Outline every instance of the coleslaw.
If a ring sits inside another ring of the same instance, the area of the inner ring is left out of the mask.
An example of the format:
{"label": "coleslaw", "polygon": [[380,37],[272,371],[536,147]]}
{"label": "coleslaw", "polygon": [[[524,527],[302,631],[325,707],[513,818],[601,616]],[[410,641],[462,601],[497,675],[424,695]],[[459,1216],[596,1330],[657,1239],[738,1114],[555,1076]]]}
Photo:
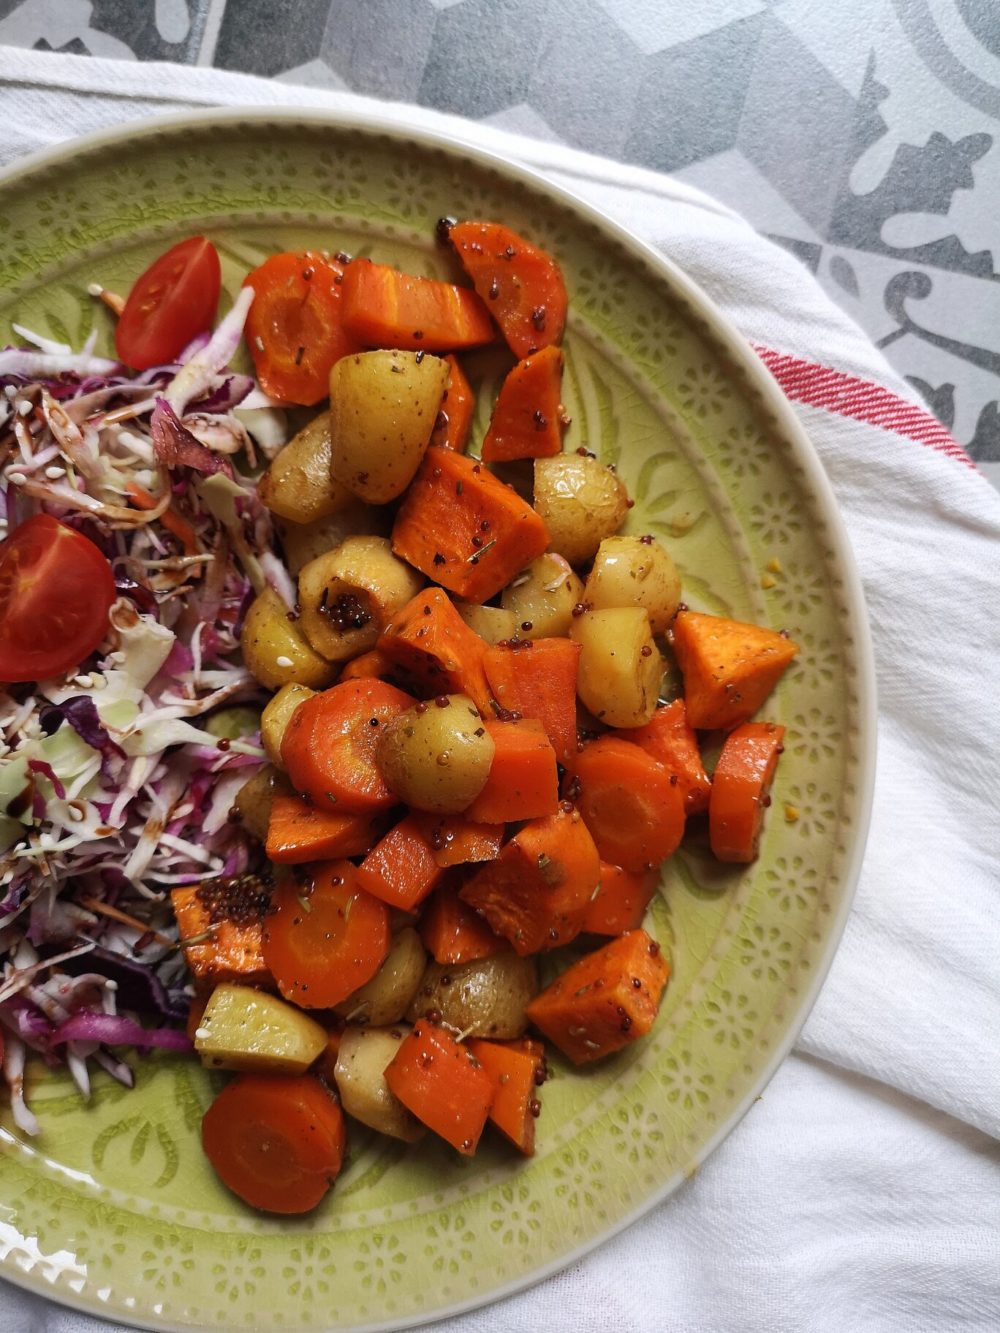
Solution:
{"label": "coleslaw", "polygon": [[70,677],[0,688],[0,1035],[15,1124],[30,1135],[39,1127],[24,1098],[25,1054],[36,1051],[48,1065],[65,1065],[83,1096],[88,1096],[92,1063],[129,1086],[134,1075],[111,1047],[191,1049],[181,1029],[192,993],[168,893],[175,886],[252,871],[260,852],[229,816],[235,794],[265,759],[256,729],[262,694],[237,653],[242,618],[252,598],[269,584],[291,608],[295,589],[273,549],[270,515],[257,498],[252,471],[286,441],[284,414],[250,377],[227,369],[241,338],[254,290],[246,286],[213,333],[197,337],[174,362],[136,374],[94,353],[95,334],[79,352],[15,325],[24,346],[0,349],[0,540],[26,519],[44,510],[92,539],[111,562],[117,592],[105,641]]}

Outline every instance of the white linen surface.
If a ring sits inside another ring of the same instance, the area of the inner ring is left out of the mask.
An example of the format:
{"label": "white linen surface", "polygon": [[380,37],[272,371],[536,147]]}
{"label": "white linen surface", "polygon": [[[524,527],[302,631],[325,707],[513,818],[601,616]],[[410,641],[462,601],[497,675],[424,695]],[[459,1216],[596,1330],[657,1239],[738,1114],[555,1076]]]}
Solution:
{"label": "white linen surface", "polygon": [[[570,1269],[522,1294],[448,1325],[450,1330],[623,1331],[880,1333],[1000,1329],[1000,874],[1000,496],[972,469],[907,437],[818,408],[796,406],[836,490],[864,581],[875,642],[879,689],[879,760],[871,834],[857,901],[833,969],[796,1048],[747,1118],[678,1195]],[[595,204],[682,265],[752,342],[878,383],[912,404],[920,401],[793,257],[765,240],[726,207],[668,178],[436,113],[205,69],[130,64],[0,47],[0,164],[78,134],[159,112],[220,105],[292,105],[398,116],[402,123],[447,132],[535,168]],[[0,1287],[0,1333],[94,1333],[112,1327],[5,1284]]]}

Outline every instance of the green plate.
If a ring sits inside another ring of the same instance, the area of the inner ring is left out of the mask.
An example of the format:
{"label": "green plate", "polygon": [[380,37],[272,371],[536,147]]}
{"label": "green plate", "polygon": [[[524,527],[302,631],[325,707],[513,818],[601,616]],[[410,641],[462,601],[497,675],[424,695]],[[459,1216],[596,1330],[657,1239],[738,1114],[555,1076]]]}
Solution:
{"label": "green plate", "polygon": [[[563,266],[571,301],[566,350],[567,449],[586,444],[616,464],[635,501],[628,528],[661,536],[679,564],[689,605],[788,629],[803,649],[766,710],[789,729],[758,862],[742,871],[713,864],[697,840],[671,860],[649,921],[673,960],[674,975],[652,1036],[585,1073],[559,1066],[544,1090],[537,1156],[527,1162],[490,1140],[472,1161],[432,1143],[409,1148],[354,1131],[349,1164],[323,1207],[300,1222],[257,1217],[221,1188],[200,1153],[199,1125],[214,1085],[194,1062],[163,1058],[141,1062],[135,1092],[98,1078],[90,1105],[80,1103],[67,1079],[32,1070],[29,1095],[44,1132],[27,1142],[4,1115],[0,1128],[0,1273],[64,1303],[152,1328],[389,1328],[454,1312],[509,1293],[565,1265],[668,1195],[741,1118],[792,1044],[825,974],[847,915],[865,836],[873,766],[873,674],[861,590],[828,484],[800,426],[753,353],[685,276],[601,215],[537,177],[470,147],[384,123],[270,110],[172,118],[97,136],[32,160],[5,178],[0,196],[0,345],[14,321],[78,346],[96,320],[107,347],[111,326],[85,290],[92,280],[122,291],[156,254],[183,236],[204,230],[221,250],[228,293],[266,253],[296,247],[344,249],[444,277],[454,270],[434,241],[434,222],[444,214],[500,219],[549,249]],[[497,371],[487,357],[479,371],[488,384]]]}

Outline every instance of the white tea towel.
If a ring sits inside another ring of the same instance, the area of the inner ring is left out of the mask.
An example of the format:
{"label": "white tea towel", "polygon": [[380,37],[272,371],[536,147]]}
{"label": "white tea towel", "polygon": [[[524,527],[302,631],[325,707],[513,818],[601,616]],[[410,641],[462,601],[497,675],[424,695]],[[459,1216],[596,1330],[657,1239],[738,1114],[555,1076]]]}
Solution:
{"label": "white tea towel", "polygon": [[[159,111],[219,105],[296,105],[394,117],[402,124],[446,132],[535,168],[595,204],[682,265],[754,344],[792,399],[833,483],[860,565],[873,626],[879,685],[879,764],[871,835],[856,904],[839,955],[797,1048],[746,1120],[678,1195],[568,1271],[520,1295],[448,1325],[455,1330],[662,1330],[746,1333],[898,1333],[931,1329],[994,1333],[1000,1325],[1000,969],[997,960],[1000,931],[1000,709],[1000,499],[852,322],[830,302],[804,268],[717,202],[662,176],[426,111],[202,69],[138,65],[0,48],[0,104],[5,126],[0,162],[68,137]],[[97,1330],[105,1326],[7,1286],[0,1291],[0,1330]]]}

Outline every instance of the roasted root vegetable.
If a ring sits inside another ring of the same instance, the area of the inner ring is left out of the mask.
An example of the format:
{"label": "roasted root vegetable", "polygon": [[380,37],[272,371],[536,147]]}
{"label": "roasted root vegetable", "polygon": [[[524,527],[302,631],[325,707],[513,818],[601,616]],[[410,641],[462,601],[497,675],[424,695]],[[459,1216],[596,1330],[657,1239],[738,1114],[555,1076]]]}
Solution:
{"label": "roasted root vegetable", "polygon": [[271,256],[245,279],[244,286],[253,287],[254,297],[244,330],[261,388],[275,399],[308,406],[317,403],[326,396],[330,369],[339,358],[359,349],[360,345],[345,331],[342,318],[341,289],[343,265],[322,252],[288,252]]}
{"label": "roasted root vegetable", "polygon": [[600,881],[600,860],[595,843],[578,811],[561,809],[554,815],[528,822],[506,843],[497,859],[482,866],[460,890],[461,899],[482,913],[492,930],[509,941],[518,954],[527,955],[568,943],[580,932],[588,904]]}
{"label": "roasted root vegetable", "polygon": [[289,572],[296,577],[311,560],[337,547],[351,536],[386,536],[391,529],[391,512],[380,506],[370,505],[351,497],[350,503],[332,515],[306,523],[281,520],[277,526]]}
{"label": "roasted root vegetable", "polygon": [[541,723],[531,717],[516,721],[486,722],[484,726],[494,745],[494,754],[485,784],[466,811],[468,819],[482,823],[498,825],[555,814],[559,801],[559,785],[556,754]]}
{"label": "roasted root vegetable", "polygon": [[448,368],[440,358],[410,352],[376,350],[344,358],[335,365],[330,376],[331,471],[335,480],[360,499],[373,504],[383,504],[400,496],[411,481],[428,446],[448,376]]}
{"label": "roasted root vegetable", "polygon": [[402,1019],[423,978],[427,963],[427,957],[419,935],[412,927],[403,927],[392,937],[389,952],[376,974],[363,986],[335,1007],[337,1013],[349,1021],[379,1027],[390,1025]]}
{"label": "roasted root vegetable", "polygon": [[580,645],[577,685],[579,698],[596,719],[611,727],[634,728],[648,723],[656,709],[665,665],[653,638],[647,613],[638,607],[586,611],[574,619],[570,631],[571,639]]}
{"label": "roasted root vegetable", "polygon": [[342,813],[334,809],[321,809],[292,793],[277,793],[272,800],[265,844],[268,857],[275,864],[301,864],[313,861],[365,855],[378,840],[384,830],[384,823],[380,815]]}
{"label": "roasted root vegetable", "polygon": [[437,813],[454,813],[466,810],[482,790],[488,779],[495,752],[494,738],[485,726],[475,705],[467,695],[439,695],[429,704],[418,704],[388,721],[381,727],[375,753],[377,767],[389,790],[415,809]]}
{"label": "roasted root vegetable", "polygon": [[562,275],[554,259],[543,250],[510,229],[499,224],[475,220],[460,222],[450,227],[449,238],[485,305],[499,325],[506,341],[515,355],[521,358],[560,341],[566,321],[567,297]]}
{"label": "roasted root vegetable", "polygon": [[289,879],[276,888],[263,928],[262,955],[283,997],[306,1009],[330,1008],[347,998],[374,976],[389,953],[390,943],[387,907],[361,888],[352,862],[328,861],[313,867],[311,876],[302,883]]}
{"label": "roasted root vegetable", "polygon": [[521,957],[507,949],[490,955],[457,963],[430,963],[406,1013],[411,1022],[436,1013],[447,1026],[463,1033],[500,1039],[520,1037],[527,1026],[525,1007],[538,990],[537,976],[533,960]]}
{"label": "roasted root vegetable", "polygon": [[562,353],[556,346],[548,346],[518,362],[508,374],[502,384],[482,446],[482,459],[488,462],[508,462],[520,459],[550,457],[560,453],[562,445],[562,425],[561,384],[563,365]]}
{"label": "roasted root vegetable", "polygon": [[308,1212],[320,1202],[341,1169],[346,1143],[344,1119],[339,1105],[318,1080],[308,1075],[297,1076],[251,1073],[238,1076],[217,1096],[202,1120],[202,1142],[204,1151],[224,1184],[250,1206],[264,1211],[290,1215]]}
{"label": "roasted root vegetable", "polygon": [[234,801],[232,816],[255,838],[262,843],[266,841],[273,799],[279,791],[289,792],[288,785],[281,772],[274,766],[269,764],[257,770],[254,774],[240,789]]}
{"label": "roasted root vegetable", "polygon": [[667,629],[677,610],[681,591],[680,579],[672,558],[661,544],[651,536],[619,536],[606,537],[600,544],[585,585],[582,601],[595,610],[623,607],[638,607],[646,611],[653,634],[661,634]]}
{"label": "roasted root vegetable", "polygon": [[475,396],[458,360],[452,353],[444,357],[449,369],[447,387],[440,404],[431,444],[463,453],[468,442],[475,410]]}
{"label": "roasted root vegetable", "polygon": [[391,1092],[385,1078],[385,1071],[410,1031],[409,1027],[362,1027],[349,1025],[341,1035],[336,1056],[334,1078],[345,1112],[360,1122],[390,1137],[408,1142],[418,1141],[426,1132],[421,1124]]}
{"label": "roasted root vegetable", "polygon": [[252,986],[273,986],[273,980],[262,953],[262,920],[269,903],[268,887],[255,876],[249,874],[227,879],[209,880],[198,886],[185,886],[171,891],[171,901],[186,962],[198,989],[203,995],[224,981]]}
{"label": "roasted root vegetable", "polygon": [[599,889],[588,906],[582,928],[584,933],[617,936],[641,926],[647,908],[656,891],[658,870],[633,871],[602,861]]}
{"label": "roasted root vegetable", "polygon": [[657,709],[648,723],[640,728],[619,732],[620,738],[636,743],[675,776],[684,794],[687,815],[701,813],[708,808],[711,785],[711,780],[706,773],[694,731],[688,722],[684,699],[678,699]]}
{"label": "roasted root vegetable", "polygon": [[670,970],[658,943],[642,930],[630,931],[573,964],[527,1005],[530,1022],[575,1064],[589,1063],[614,1052],[647,1033],[655,1019]]}
{"label": "roasted root vegetable", "polygon": [[289,609],[274,590],[269,587],[258,595],[248,610],[241,633],[240,643],[246,667],[262,686],[274,690],[290,683],[297,683],[313,689],[321,689],[332,681],[335,671],[329,662],[312,648],[295,621],[289,618]]}
{"label": "roasted root vegetable", "polygon": [[603,860],[637,873],[657,865],[678,848],[685,826],[685,798],[676,777],[638,746],[613,735],[604,735],[589,743],[578,756],[573,786],[579,808]]}
{"label": "roasted root vegetable", "polygon": [[490,473],[482,463],[452,451],[431,447],[428,451],[399,511],[392,533],[393,551],[431,579],[467,601],[483,602],[502,590],[518,571],[547,548],[550,537],[542,519],[515,491]]}
{"label": "roasted root vegetable", "polygon": [[548,531],[550,549],[560,554],[573,566],[583,565],[594,557],[602,540],[618,531],[628,512],[629,498],[625,487],[613,471],[588,454],[566,453],[537,460],[534,465],[534,507]]}
{"label": "roasted root vegetable", "polygon": [[346,661],[372,649],[389,620],[418,592],[424,580],[412,568],[394,556],[387,538],[357,536],[348,538],[339,546],[305,565],[298,576],[299,627],[315,651],[332,663]]}
{"label": "roasted root vegetable", "polygon": [[314,695],[315,691],[306,686],[293,682],[282,686],[271,698],[261,713],[261,742],[271,764],[279,769],[283,769],[283,763],[281,759],[281,746],[287,725],[300,703]]}
{"label": "roasted root vegetable", "polygon": [[271,511],[285,519],[302,524],[329,517],[353,502],[352,493],[333,479],[331,472],[331,445],[329,412],[325,411],[319,414],[290,440],[278,453],[258,484],[258,497]]}
{"label": "roasted root vegetable", "polygon": [[468,1041],[469,1049],[494,1081],[495,1092],[488,1118],[513,1145],[526,1156],[534,1155],[536,1119],[541,1110],[537,1092],[545,1077],[544,1049],[541,1043],[528,1040],[504,1043],[473,1038]]}
{"label": "roasted root vegetable", "polygon": [[303,1073],[319,1058],[327,1044],[327,1030],[295,1006],[265,992],[242,985],[222,984],[214,990],[201,1017],[195,1034],[194,1045],[205,1066],[211,1068],[293,1074]]}
{"label": "roasted root vegetable", "polygon": [[465,624],[488,644],[492,645],[511,639],[518,631],[518,622],[512,612],[499,607],[459,601],[455,603],[455,608]]}
{"label": "roasted root vegetable", "polygon": [[732,731],[726,739],[714,771],[709,808],[710,845],[715,856],[724,862],[750,863],[757,855],[764,814],[777,764],[783,749],[784,727],[771,723],[745,723]]}
{"label": "roasted root vegetable", "polygon": [[541,722],[555,751],[559,763],[568,768],[574,767],[577,751],[577,684],[581,646],[565,638],[532,640],[531,646],[498,645],[484,655],[483,664],[487,679],[499,705],[509,713]]}
{"label": "roasted root vegetable", "polygon": [[480,914],[460,899],[456,883],[444,883],[432,894],[421,915],[419,926],[420,936],[426,948],[436,963],[455,964],[489,957],[509,949],[507,942],[493,933]]}
{"label": "roasted root vegetable", "polygon": [[295,712],[286,729],[282,745],[282,759],[293,787],[310,798],[318,808],[349,814],[362,814],[390,808],[396,801],[374,761],[380,733],[389,720],[413,706],[413,699],[393,686],[372,677],[343,682],[303,702]]}
{"label": "roasted root vegetable", "polygon": [[365,857],[358,870],[359,883],[369,892],[389,906],[405,911],[411,911],[430,893],[443,875],[443,869],[437,862],[417,815],[410,814],[392,828]]}
{"label": "roasted root vegetable", "polygon": [[466,1047],[444,1028],[421,1018],[401,1044],[384,1074],[391,1093],[420,1121],[464,1155],[474,1154],[492,1103],[494,1091],[492,1079]]}
{"label": "roasted root vegetable", "polygon": [[435,862],[443,868],[492,860],[498,855],[503,838],[504,830],[502,825],[475,822],[462,815],[434,815],[426,814],[421,817],[421,824],[425,837],[430,845]]}
{"label": "roasted root vegetable", "polygon": [[797,653],[798,646],[788,638],[767,628],[691,611],[681,611],[674,620],[672,638],[674,652],[684,678],[684,694],[688,721],[694,729],[729,729],[750,719],[763,704]]}
{"label": "roasted root vegetable", "polygon": [[502,593],[501,606],[514,614],[518,639],[534,640],[567,635],[572,623],[574,608],[584,600],[584,585],[563,557],[547,552],[522,570]]}
{"label": "roasted root vegetable", "polygon": [[346,268],[342,286],[345,328],[360,342],[369,346],[399,348],[417,352],[449,352],[477,346],[493,341],[495,333],[487,308],[474,291],[450,283],[401,273],[390,266],[358,258]]}
{"label": "roasted root vegetable", "polygon": [[379,650],[402,679],[412,684],[414,691],[426,696],[461,693],[470,696],[478,709],[485,714],[489,710],[491,698],[482,663],[488,645],[466,625],[445,593],[439,588],[430,587],[418,594],[395,614],[378,641]]}

